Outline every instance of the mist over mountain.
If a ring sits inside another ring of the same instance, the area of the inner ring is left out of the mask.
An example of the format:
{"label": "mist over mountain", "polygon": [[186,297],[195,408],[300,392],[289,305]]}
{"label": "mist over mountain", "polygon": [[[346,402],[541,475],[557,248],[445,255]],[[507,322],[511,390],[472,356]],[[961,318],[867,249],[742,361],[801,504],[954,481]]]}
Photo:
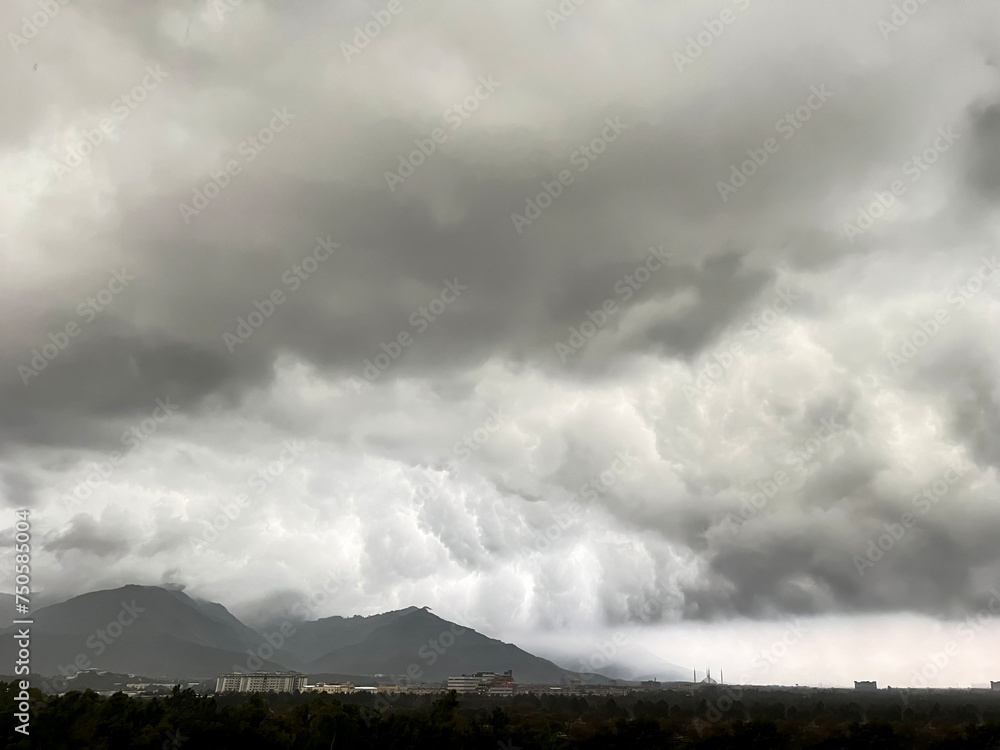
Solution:
{"label": "mist over mountain", "polygon": [[441,681],[452,675],[482,671],[502,672],[511,669],[517,682],[546,683],[560,684],[565,677],[578,675],[549,661],[530,654],[514,645],[490,638],[470,629],[449,622],[423,609],[412,608],[396,613],[396,617],[376,626],[361,640],[335,649],[308,664],[307,671],[316,672],[378,673],[399,675],[412,673],[412,679],[427,681]]}
{"label": "mist over mountain", "polygon": [[[361,616],[346,617],[336,616],[313,620],[293,621],[294,633],[287,639],[283,649],[293,657],[304,662],[310,662],[326,655],[331,651],[331,643],[343,648],[364,642],[373,632],[407,614],[418,610],[415,606],[401,610],[397,610],[365,617]],[[260,628],[261,633],[280,629],[280,622]]]}
{"label": "mist over mountain", "polygon": [[[308,674],[379,675],[407,676],[412,681],[441,681],[454,674],[512,669],[518,682],[558,683],[577,674],[516,647],[441,618],[423,608],[411,607],[366,617],[331,617],[313,621],[284,620],[280,625],[255,631],[230,613],[222,604],[195,599],[177,588],[129,585],[120,588],[89,593],[34,611],[32,670],[43,674],[67,676],[81,670],[94,669],[172,679],[203,679],[240,669],[248,671],[293,669]],[[12,664],[16,656],[11,627],[1,631],[0,656]]]}
{"label": "mist over mountain", "polygon": [[573,643],[567,642],[562,646],[549,646],[545,651],[547,657],[569,668],[585,674],[597,673],[608,678],[629,681],[655,680],[665,682],[690,680],[692,676],[691,670],[660,658],[646,648],[634,642],[626,642],[621,645],[608,641],[604,643],[590,644],[585,648],[574,647]]}

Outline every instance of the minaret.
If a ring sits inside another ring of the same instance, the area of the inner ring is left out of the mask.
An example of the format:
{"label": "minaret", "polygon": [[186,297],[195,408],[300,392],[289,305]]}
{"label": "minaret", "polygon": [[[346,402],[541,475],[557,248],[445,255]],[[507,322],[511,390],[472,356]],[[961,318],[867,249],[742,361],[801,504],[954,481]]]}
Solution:
{"label": "minaret", "polygon": [[722,669],[720,669],[720,684],[724,684],[724,673]]}
{"label": "minaret", "polygon": [[697,683],[697,678],[696,669],[694,669],[693,672],[693,682],[696,683]]}

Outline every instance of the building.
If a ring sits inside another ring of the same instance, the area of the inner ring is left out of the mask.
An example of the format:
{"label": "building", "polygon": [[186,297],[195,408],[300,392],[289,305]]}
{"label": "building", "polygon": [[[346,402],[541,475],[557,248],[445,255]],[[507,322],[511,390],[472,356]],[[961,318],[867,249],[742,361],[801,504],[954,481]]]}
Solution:
{"label": "building", "polygon": [[470,693],[477,692],[480,684],[480,680],[478,676],[472,675],[463,675],[461,676],[451,676],[448,678],[447,685],[448,690],[452,690],[458,693]]}
{"label": "building", "polygon": [[295,672],[258,672],[246,674],[237,673],[222,675],[217,678],[216,692],[289,692],[300,691],[305,687],[306,675]]}
{"label": "building", "polygon": [[486,672],[478,672],[471,675],[452,676],[448,678],[447,689],[453,690],[457,693],[484,693],[492,695],[512,695],[514,687],[512,675],[512,670],[508,670],[504,673]]}
{"label": "building", "polygon": [[996,691],[1000,691],[1000,681],[991,681],[991,690]]}
{"label": "building", "polygon": [[502,695],[509,696],[514,694],[514,683],[512,675],[512,670],[508,670],[502,674],[493,674],[492,679],[486,691],[488,695]]}
{"label": "building", "polygon": [[877,691],[877,683],[874,681],[855,681],[855,690],[867,692],[873,692]]}
{"label": "building", "polygon": [[331,694],[341,694],[350,693],[355,691],[355,687],[352,683],[336,684],[328,684],[320,682],[314,685],[306,685],[301,689],[304,691],[319,692]]}
{"label": "building", "polygon": [[640,681],[640,687],[643,689],[661,689],[661,683],[653,678],[653,680]]}

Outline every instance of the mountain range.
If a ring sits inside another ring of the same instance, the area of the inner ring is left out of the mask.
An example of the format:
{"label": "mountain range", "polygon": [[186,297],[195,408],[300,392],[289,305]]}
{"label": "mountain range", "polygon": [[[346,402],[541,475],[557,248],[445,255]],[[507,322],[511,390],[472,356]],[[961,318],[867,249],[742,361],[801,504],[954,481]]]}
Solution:
{"label": "mountain range", "polygon": [[[411,607],[366,617],[330,617],[308,622],[291,618],[259,632],[245,625],[221,604],[194,599],[175,587],[128,585],[120,588],[87,593],[33,612],[31,672],[48,676],[69,676],[81,670],[96,669],[163,679],[204,680],[239,669],[247,671],[292,669],[320,678],[338,675],[409,676],[411,680],[437,682],[462,673],[513,670],[516,682],[557,684],[579,674],[516,647],[439,617],[425,608]],[[7,665],[15,662],[14,626],[0,631],[0,656]]]}

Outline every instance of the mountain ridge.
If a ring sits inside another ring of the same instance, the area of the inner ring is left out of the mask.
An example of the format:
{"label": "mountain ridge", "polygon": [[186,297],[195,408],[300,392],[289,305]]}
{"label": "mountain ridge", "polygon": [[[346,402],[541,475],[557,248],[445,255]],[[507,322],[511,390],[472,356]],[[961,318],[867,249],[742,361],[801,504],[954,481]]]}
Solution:
{"label": "mountain ridge", "polygon": [[[405,675],[412,681],[442,681],[451,675],[483,671],[513,671],[518,682],[557,683],[579,674],[517,647],[440,618],[425,607],[412,606],[375,615],[283,621],[278,631],[259,632],[245,624],[220,603],[191,598],[181,588],[129,584],[118,588],[87,592],[32,612],[32,672],[65,676],[89,669],[173,679],[205,679],[236,671],[280,671],[291,669],[309,674]],[[14,638],[0,640],[0,658],[15,660]],[[15,627],[0,630],[1,635],[13,634]]]}

